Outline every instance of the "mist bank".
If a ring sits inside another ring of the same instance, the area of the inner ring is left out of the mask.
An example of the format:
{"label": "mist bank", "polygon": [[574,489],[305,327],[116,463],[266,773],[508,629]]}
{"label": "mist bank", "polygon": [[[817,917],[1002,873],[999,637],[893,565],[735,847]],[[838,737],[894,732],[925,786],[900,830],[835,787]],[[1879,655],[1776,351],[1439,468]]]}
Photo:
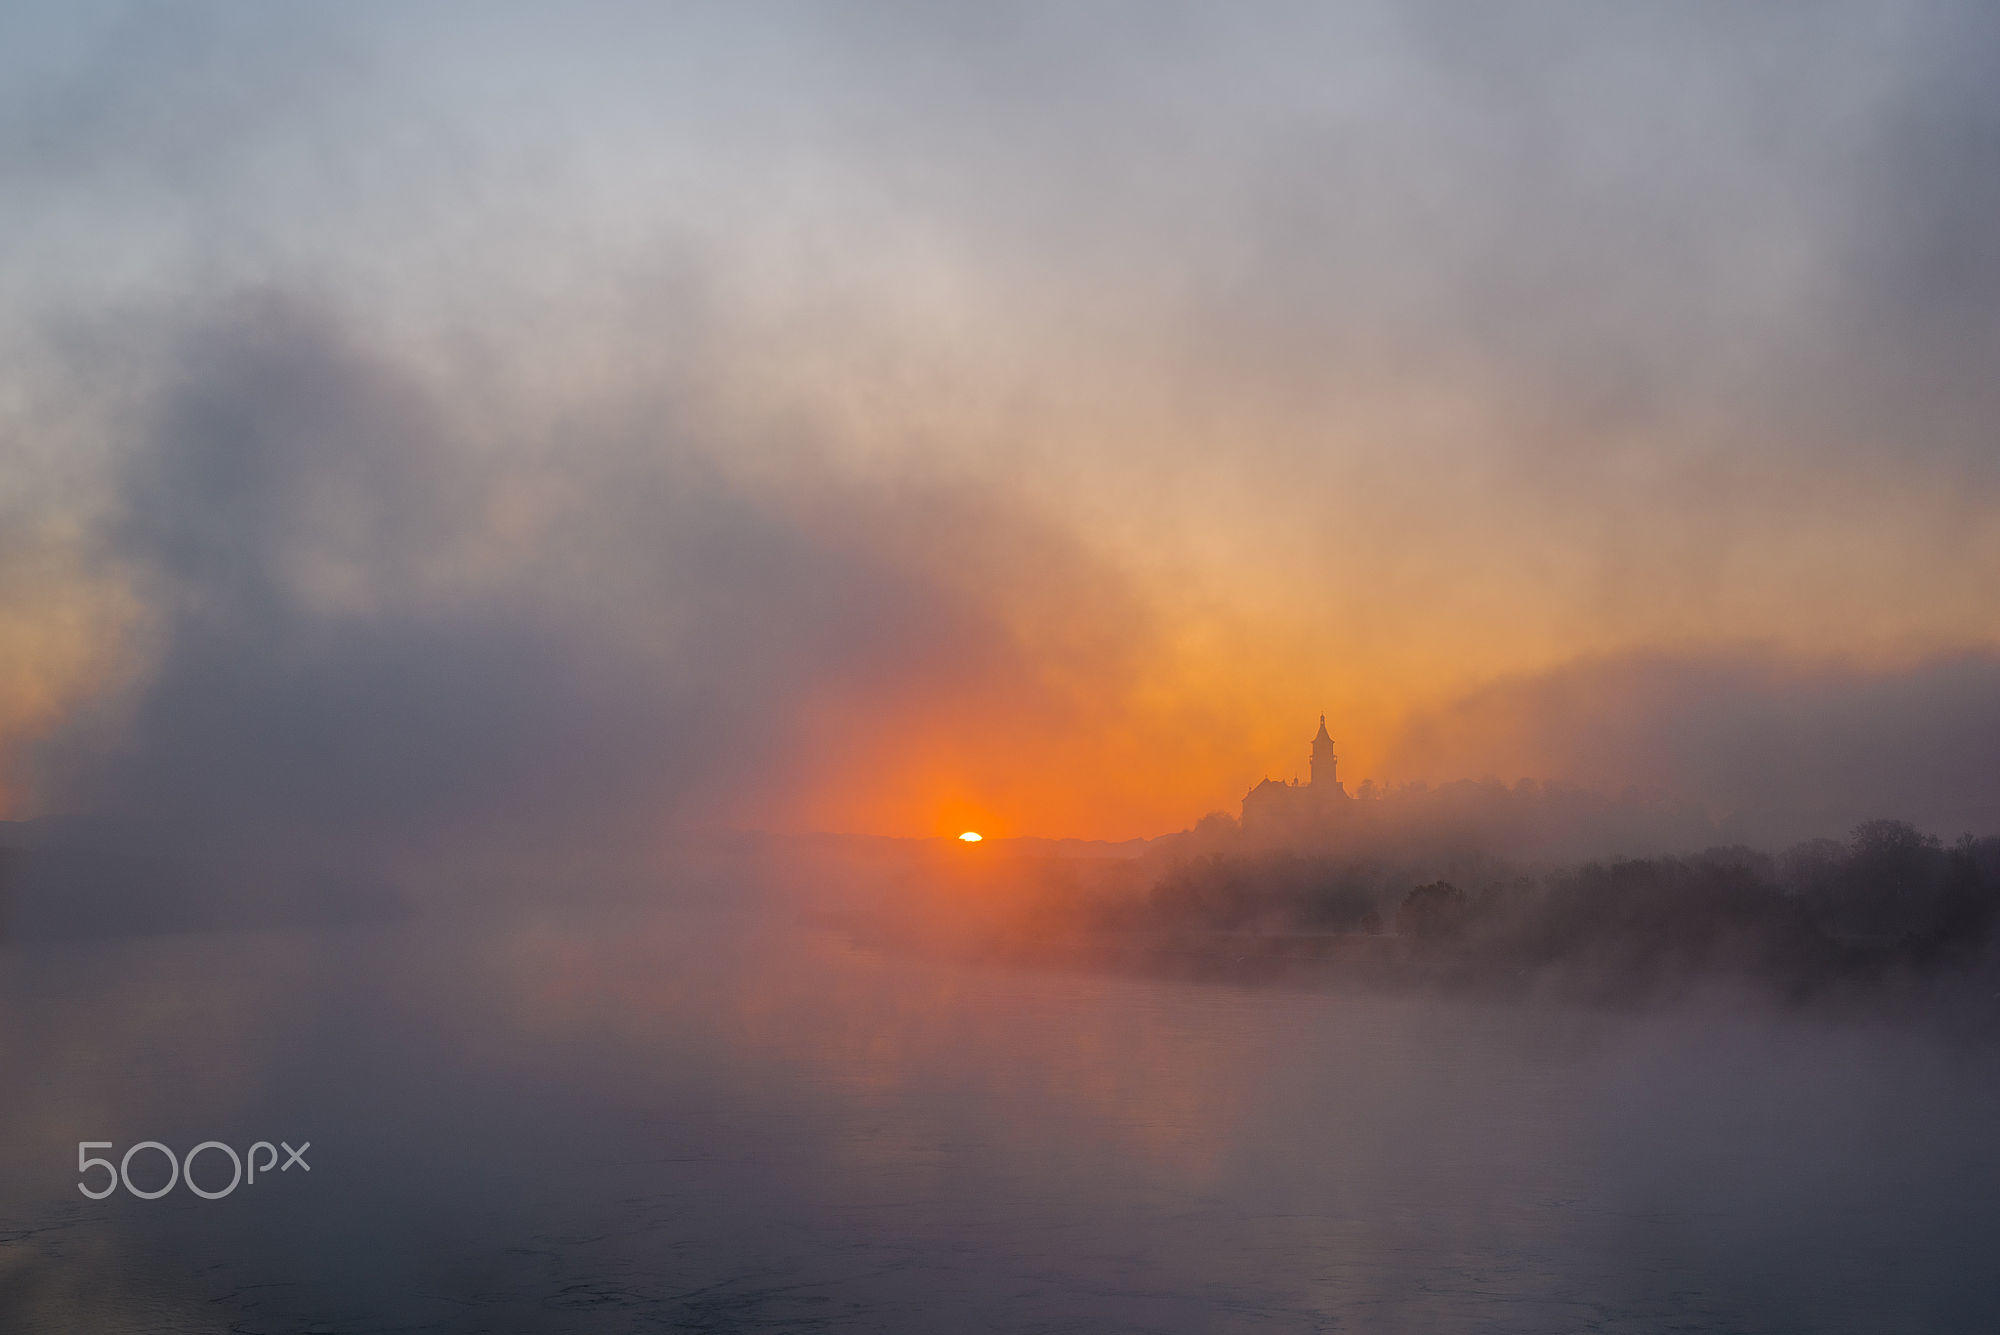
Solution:
{"label": "mist bank", "polygon": [[[1235,652],[1225,668],[1176,655],[1193,588],[1162,589],[1044,498],[943,464],[887,472],[843,462],[831,429],[791,398],[753,413],[712,388],[730,326],[692,307],[660,322],[682,338],[645,349],[611,387],[560,393],[510,375],[504,342],[476,339],[478,358],[389,337],[378,317],[304,288],[217,291],[119,329],[87,320],[57,358],[63,386],[30,424],[54,441],[63,422],[86,422],[94,446],[67,452],[59,476],[30,469],[6,512],[36,589],[24,643],[88,642],[29,673],[46,717],[0,728],[0,784],[20,800],[4,809],[109,813],[201,863],[193,874],[332,898],[308,911],[339,913],[347,884],[431,881],[506,857],[514,867],[647,852],[662,830],[703,822],[901,832],[971,826],[1058,834],[1172,829],[1258,772],[1270,702]],[[1887,814],[1951,835],[2000,824],[2000,654],[1978,645],[1896,666],[1863,667],[1802,653],[1702,647],[1575,660],[1495,681],[1405,719],[1376,770],[1404,794],[1417,777],[1550,775],[1539,808],[1452,786],[1403,803],[1446,821],[1510,856],[1610,856],[1740,842],[1773,847]],[[1395,637],[1356,626],[1357,651]]]}
{"label": "mist bank", "polygon": [[[1865,820],[1893,816],[1946,835],[2000,828],[2000,663],[2000,652],[1982,644],[1885,665],[1726,644],[1705,649],[1647,649],[1574,659],[1537,672],[1499,677],[1405,720],[1385,752],[1380,773],[1397,782],[1549,775],[1572,787],[1610,793],[1671,794],[1710,813],[1715,842],[1777,847],[1807,838],[1836,836]],[[1663,851],[1697,845],[1684,813],[1658,811],[1650,824],[1666,841],[1646,843]],[[1627,821],[1627,837],[1646,838],[1645,824]],[[1642,851],[1629,845],[1592,853]]]}

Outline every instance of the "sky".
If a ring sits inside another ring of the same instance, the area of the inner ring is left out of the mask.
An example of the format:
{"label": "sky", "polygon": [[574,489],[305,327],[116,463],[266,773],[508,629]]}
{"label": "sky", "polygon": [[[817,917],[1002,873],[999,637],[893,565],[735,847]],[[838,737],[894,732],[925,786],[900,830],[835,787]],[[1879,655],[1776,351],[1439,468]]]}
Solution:
{"label": "sky", "polygon": [[596,839],[691,827],[1132,837],[1184,827],[1265,777],[1297,774],[1324,710],[1350,779],[1549,778],[1942,822],[2000,814],[2000,169],[2000,25],[1980,5],[1344,5],[53,5],[28,0],[0,17],[0,815],[107,809],[269,837],[410,846],[547,827]]}

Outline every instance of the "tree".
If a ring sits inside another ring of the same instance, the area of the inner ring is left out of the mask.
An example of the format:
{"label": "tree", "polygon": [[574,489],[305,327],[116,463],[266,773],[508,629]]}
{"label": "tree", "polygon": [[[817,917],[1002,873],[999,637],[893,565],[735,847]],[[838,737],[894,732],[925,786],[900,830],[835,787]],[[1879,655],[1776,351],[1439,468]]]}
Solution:
{"label": "tree", "polygon": [[1452,935],[1461,929],[1469,910],[1466,893],[1448,882],[1438,881],[1414,887],[1405,898],[1396,913],[1397,934],[1422,939],[1435,939]]}

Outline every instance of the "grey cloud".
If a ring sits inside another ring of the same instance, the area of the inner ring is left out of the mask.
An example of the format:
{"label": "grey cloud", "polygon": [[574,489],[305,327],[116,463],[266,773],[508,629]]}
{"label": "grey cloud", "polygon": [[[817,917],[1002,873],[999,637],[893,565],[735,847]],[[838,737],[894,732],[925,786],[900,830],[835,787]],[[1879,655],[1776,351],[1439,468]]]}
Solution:
{"label": "grey cloud", "polygon": [[[800,730],[827,703],[888,719],[905,695],[1036,696],[1048,667],[995,607],[1041,596],[1021,575],[1067,570],[1067,595],[1098,599],[1112,635],[1136,629],[1115,580],[1030,516],[945,483],[874,484],[814,468],[809,440],[797,444],[797,478],[749,485],[731,476],[688,416],[567,418],[560,439],[491,439],[468,429],[465,396],[365,348],[353,326],[299,299],[268,295],[223,303],[164,350],[163,390],[118,471],[123,507],[103,535],[103,561],[123,571],[155,618],[130,647],[142,668],[131,690],[99,703],[42,749],[45,782],[57,808],[123,812],[209,849],[254,853],[260,866],[394,858],[457,846],[632,849],[686,821],[783,819],[790,781],[830,762]],[[527,529],[501,522],[507,496],[564,497]],[[1102,644],[1055,650],[1093,662]]]}

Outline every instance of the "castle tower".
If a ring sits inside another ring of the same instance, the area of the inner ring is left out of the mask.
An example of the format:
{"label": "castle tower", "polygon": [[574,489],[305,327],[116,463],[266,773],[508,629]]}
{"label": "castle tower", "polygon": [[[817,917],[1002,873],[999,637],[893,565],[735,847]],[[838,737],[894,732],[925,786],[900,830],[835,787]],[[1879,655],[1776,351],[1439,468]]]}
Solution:
{"label": "castle tower", "polygon": [[1327,730],[1324,713],[1320,715],[1318,731],[1312,740],[1309,784],[1314,787],[1324,786],[1328,789],[1334,789],[1339,787],[1336,773],[1337,757],[1334,751],[1334,742]]}

